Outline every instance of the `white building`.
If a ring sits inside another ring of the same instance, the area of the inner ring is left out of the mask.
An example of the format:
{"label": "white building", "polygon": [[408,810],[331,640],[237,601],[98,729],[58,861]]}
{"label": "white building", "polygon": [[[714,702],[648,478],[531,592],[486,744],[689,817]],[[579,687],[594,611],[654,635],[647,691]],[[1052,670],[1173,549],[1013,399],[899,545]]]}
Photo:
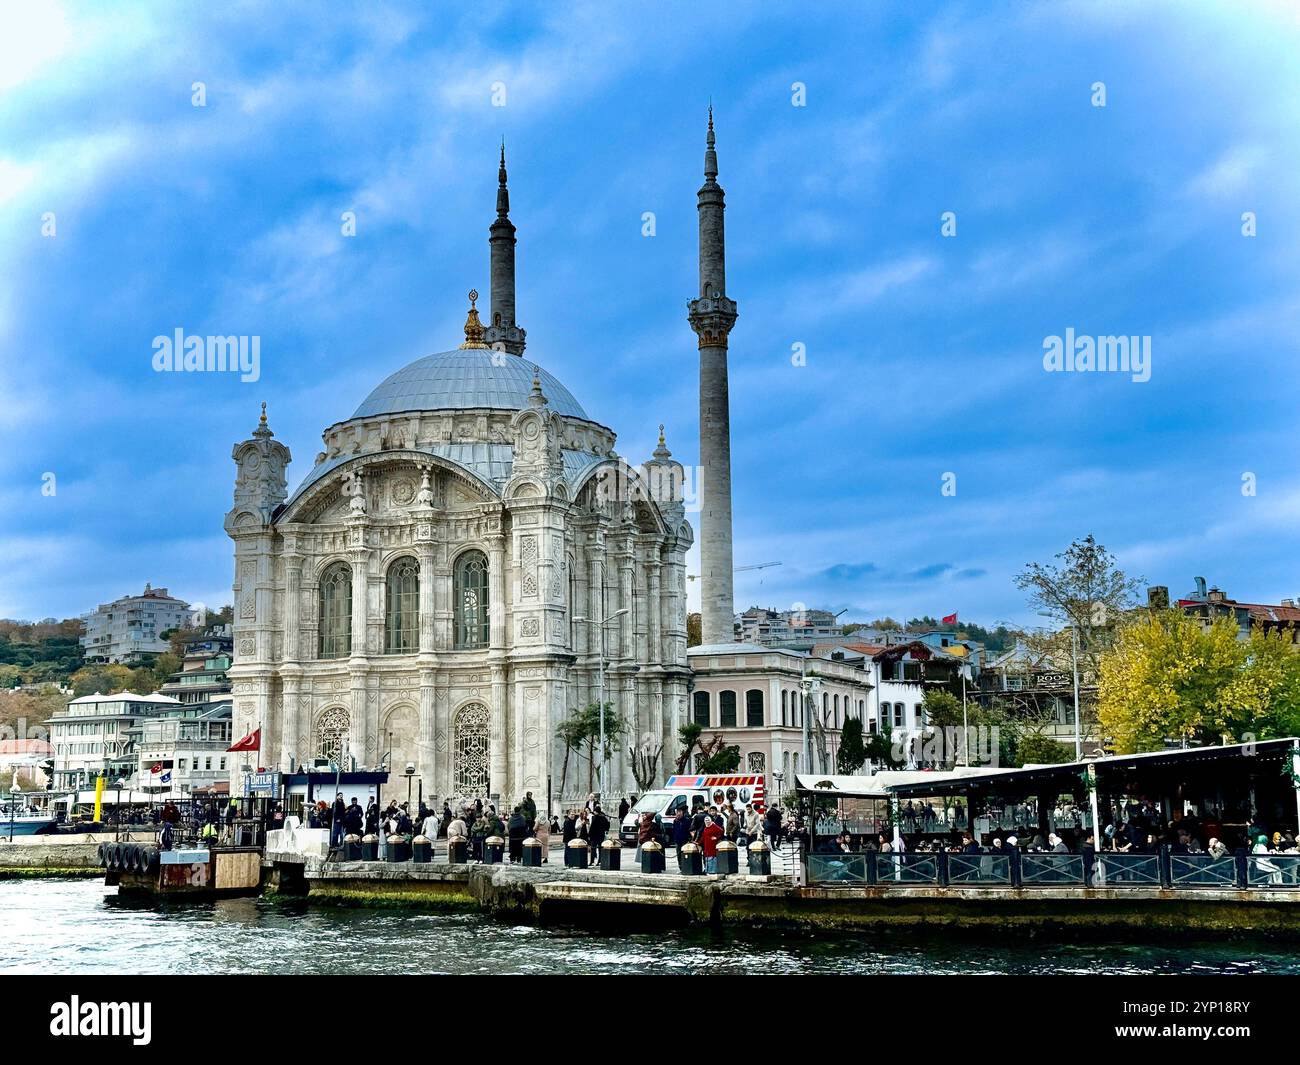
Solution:
{"label": "white building", "polygon": [[[848,717],[868,718],[872,691],[869,673],[849,662],[814,657],[802,651],[764,647],[749,643],[692,646],[687,652],[694,678],[690,709],[691,720],[703,726],[705,740],[719,733],[726,744],[740,747],[740,773],[764,773],[769,794],[776,794],[776,774],[781,774],[781,791],[793,790],[794,773],[806,772],[834,773],[840,734]],[[822,765],[820,753],[824,748],[827,762]],[[697,764],[685,768],[695,772]]]}
{"label": "white building", "polygon": [[197,788],[207,788],[230,781],[232,765],[237,772],[250,756],[226,753],[231,744],[232,696],[222,696],[205,703],[187,703],[162,710],[155,716],[142,719],[139,724],[136,787],[141,790],[163,793],[176,791],[188,794]]}
{"label": "white building", "polygon": [[[324,758],[370,767],[414,763],[424,797],[499,796],[505,801],[558,794],[564,751],[555,731],[568,712],[596,700],[603,632],[604,690],[637,741],[671,752],[686,700],[684,556],[693,539],[681,502],[683,471],[663,443],[638,470],[614,452],[615,433],[591,415],[556,377],[523,356],[524,332],[515,324],[513,245],[503,162],[492,242],[492,324],[480,324],[473,291],[463,345],[410,363],[384,379],[351,414],[324,430],[324,449],[292,495],[287,494],[288,449],[274,439],[265,421],[232,451],[238,474],[225,528],[234,542],[234,737],[262,728],[261,763],[286,770]],[[609,761],[609,788],[615,795],[635,790],[629,759],[623,754]]]}
{"label": "white building", "polygon": [[107,604],[102,604],[93,612],[82,616],[86,631],[80,639],[87,662],[137,663],[145,655],[155,655],[170,650],[170,643],[161,635],[169,630],[190,627],[194,614],[188,603],[168,595],[166,588],[154,589],[147,583],[142,594],[124,597]]}
{"label": "white building", "polygon": [[91,695],[72,700],[62,712],[50,718],[49,723],[54,765],[53,788],[60,791],[88,787],[97,776],[105,776],[111,783],[123,777],[130,782],[138,767],[137,755],[141,721],[155,716],[164,709],[181,706],[176,700],[156,694],[140,695],[125,692],[111,695]]}

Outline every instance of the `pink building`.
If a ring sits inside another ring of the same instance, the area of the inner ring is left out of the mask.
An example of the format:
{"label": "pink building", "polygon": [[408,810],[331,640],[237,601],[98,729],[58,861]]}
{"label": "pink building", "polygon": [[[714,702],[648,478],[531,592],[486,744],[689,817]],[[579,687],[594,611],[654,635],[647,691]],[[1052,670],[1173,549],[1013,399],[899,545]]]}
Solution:
{"label": "pink building", "polygon": [[[769,796],[793,791],[794,773],[820,772],[833,773],[840,732],[849,715],[869,721],[871,684],[870,674],[852,663],[813,657],[806,652],[764,647],[743,642],[688,647],[687,657],[695,679],[689,698],[687,716],[704,728],[704,739],[720,733],[727,744],[739,746],[741,754],[740,773],[764,773]],[[818,758],[824,740],[827,765]]]}

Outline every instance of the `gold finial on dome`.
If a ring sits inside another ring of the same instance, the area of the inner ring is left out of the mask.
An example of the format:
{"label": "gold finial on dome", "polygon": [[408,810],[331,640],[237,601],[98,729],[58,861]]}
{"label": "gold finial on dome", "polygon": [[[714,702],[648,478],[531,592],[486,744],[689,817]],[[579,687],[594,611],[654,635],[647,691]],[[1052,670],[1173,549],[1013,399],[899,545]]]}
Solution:
{"label": "gold finial on dome", "polygon": [[487,349],[488,345],[484,341],[485,332],[477,312],[475,304],[479,294],[476,289],[471,289],[468,294],[471,305],[469,309],[464,329],[465,333],[465,341],[459,346],[463,349]]}
{"label": "gold finial on dome", "polygon": [[660,447],[665,447],[665,432],[664,434],[665,427],[663,423],[659,423],[659,432],[658,443]]}

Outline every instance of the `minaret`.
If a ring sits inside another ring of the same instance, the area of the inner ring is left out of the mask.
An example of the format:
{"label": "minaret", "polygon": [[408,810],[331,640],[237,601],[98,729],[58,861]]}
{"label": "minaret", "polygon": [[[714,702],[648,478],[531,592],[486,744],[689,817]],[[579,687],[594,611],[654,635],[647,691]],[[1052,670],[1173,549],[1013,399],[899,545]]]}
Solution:
{"label": "minaret", "polygon": [[699,296],[688,303],[688,320],[698,336],[700,359],[700,448],[702,639],[704,644],[727,643],[734,641],[731,479],[727,353],[728,335],[737,317],[736,303],[725,295],[724,191],[717,181],[718,173],[712,110],[710,105],[704,169],[705,180],[698,194],[699,228]]}
{"label": "minaret", "polygon": [[490,347],[500,349],[520,357],[525,349],[525,331],[516,326],[515,309],[515,227],[509,219],[509,198],[503,140],[501,149],[497,198],[497,218],[490,228],[490,322],[485,331],[485,339]]}

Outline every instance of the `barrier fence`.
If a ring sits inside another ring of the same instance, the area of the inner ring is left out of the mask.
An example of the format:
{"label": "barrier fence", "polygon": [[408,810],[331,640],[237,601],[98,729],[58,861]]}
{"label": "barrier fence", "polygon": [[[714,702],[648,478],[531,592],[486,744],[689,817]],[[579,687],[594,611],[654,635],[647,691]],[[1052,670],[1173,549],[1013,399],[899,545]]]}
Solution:
{"label": "barrier fence", "polygon": [[940,852],[883,852],[876,851],[813,853],[806,857],[809,884],[906,888],[910,886],[1074,888],[1238,889],[1300,891],[1300,854],[1246,854],[1218,857],[1205,854],[1172,854],[1167,847],[1152,855],[1103,852],[1094,856],[1048,853],[971,854]]}

